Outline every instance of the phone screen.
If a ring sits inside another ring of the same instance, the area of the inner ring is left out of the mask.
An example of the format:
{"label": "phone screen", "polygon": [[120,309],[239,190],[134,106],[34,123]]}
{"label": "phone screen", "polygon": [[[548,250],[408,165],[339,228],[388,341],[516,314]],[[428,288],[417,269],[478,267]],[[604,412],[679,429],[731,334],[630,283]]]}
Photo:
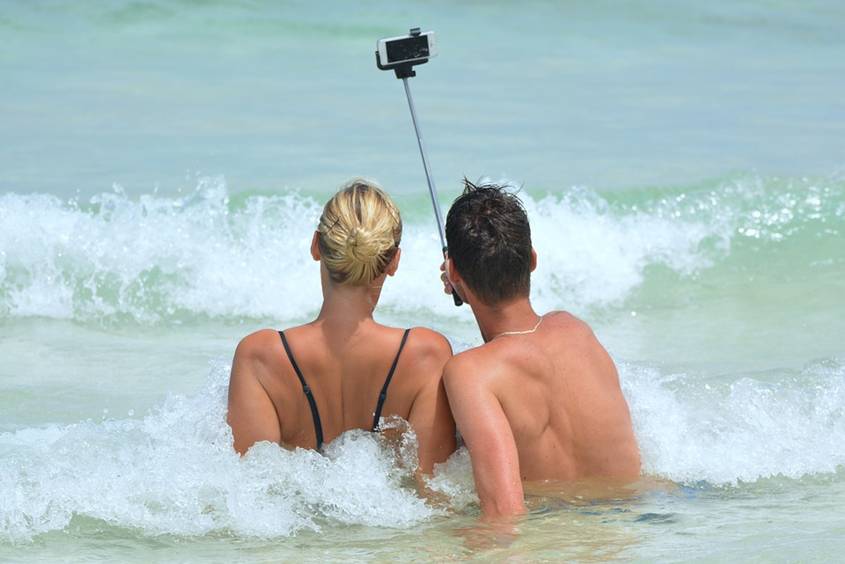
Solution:
{"label": "phone screen", "polygon": [[393,41],[386,43],[387,63],[391,63],[408,60],[426,58],[430,56],[428,37],[424,35],[419,36],[404,38],[400,40]]}

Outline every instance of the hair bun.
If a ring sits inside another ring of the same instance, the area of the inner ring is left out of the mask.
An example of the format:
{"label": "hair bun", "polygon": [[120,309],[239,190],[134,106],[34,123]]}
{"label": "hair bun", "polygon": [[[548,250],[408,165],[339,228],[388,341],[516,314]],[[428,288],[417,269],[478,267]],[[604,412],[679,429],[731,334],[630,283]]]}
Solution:
{"label": "hair bun", "polygon": [[350,231],[346,239],[346,252],[350,257],[357,261],[364,262],[368,262],[378,257],[383,251],[378,244],[377,236],[371,231],[361,227],[354,227]]}
{"label": "hair bun", "polygon": [[387,194],[372,183],[360,179],[352,182],[342,189],[326,204],[318,226],[321,256],[334,282],[353,284],[367,284],[383,273],[401,239],[402,225],[398,210]]}

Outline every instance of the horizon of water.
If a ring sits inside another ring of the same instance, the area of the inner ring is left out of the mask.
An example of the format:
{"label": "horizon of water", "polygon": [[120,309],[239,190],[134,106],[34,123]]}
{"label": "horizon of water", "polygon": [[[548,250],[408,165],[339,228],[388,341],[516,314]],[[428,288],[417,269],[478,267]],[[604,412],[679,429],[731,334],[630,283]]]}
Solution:
{"label": "horizon of water", "polygon": [[[845,550],[845,201],[845,71],[845,9],[833,1],[679,4],[667,2],[388,3],[380,0],[358,4],[220,2],[8,3],[0,13],[0,64],[7,82],[0,94],[0,486],[0,560],[412,560],[419,559],[640,560],[833,560]],[[453,307],[439,287],[439,245],[402,90],[390,74],[375,71],[371,52],[378,37],[393,35],[414,24],[436,29],[441,55],[420,69],[412,84],[444,208],[458,192],[461,176],[485,176],[517,186],[528,211],[540,263],[532,279],[532,300],[539,310],[566,309],[588,321],[616,361],[642,451],[644,476],[668,485],[625,499],[591,503],[529,498],[530,513],[509,535],[480,526],[467,453],[461,449],[433,478],[447,505],[426,502],[411,486],[407,451],[365,433],[349,433],[331,445],[327,457],[262,444],[242,460],[234,454],[224,414],[229,363],[238,338],[261,327],[281,328],[309,320],[321,304],[317,268],[306,251],[322,204],[335,187],[359,173],[377,179],[396,197],[405,223],[400,271],[386,283],[376,317],[387,324],[431,326],[447,335],[456,351],[481,343],[469,309]]]}

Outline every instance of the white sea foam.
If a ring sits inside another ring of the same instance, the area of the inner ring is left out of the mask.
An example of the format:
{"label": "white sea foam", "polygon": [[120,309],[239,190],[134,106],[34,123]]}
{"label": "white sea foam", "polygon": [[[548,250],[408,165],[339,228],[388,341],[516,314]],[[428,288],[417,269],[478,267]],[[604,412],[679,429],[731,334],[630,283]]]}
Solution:
{"label": "white sea foam", "polygon": [[253,196],[241,208],[230,212],[227,192],[222,179],[205,178],[192,196],[181,199],[144,196],[138,202],[127,199],[120,190],[94,198],[94,210],[84,210],[47,195],[23,196],[7,194],[0,198],[0,246],[4,277],[0,285],[3,301],[0,305],[9,315],[87,318],[117,314],[145,321],[187,312],[218,316],[297,316],[317,303],[320,288],[313,283],[315,268],[306,250],[319,211],[315,201],[292,194],[274,197]]}
{"label": "white sea foam", "polygon": [[[28,428],[0,434],[0,538],[19,540],[66,527],[75,514],[152,534],[201,535],[218,531],[261,537],[287,536],[333,523],[410,527],[444,511],[427,503],[408,485],[410,470],[378,436],[351,432],[329,446],[326,458],[310,451],[287,451],[265,443],[242,460],[234,454],[224,416],[228,367],[223,362],[213,368],[208,385],[196,397],[174,396],[141,419],[87,421],[72,425]],[[306,252],[320,206],[314,199],[292,193],[275,196],[252,195],[232,204],[222,179],[203,179],[195,193],[183,199],[147,195],[134,202],[119,191],[97,197],[89,209],[47,195],[0,195],[0,314],[11,317],[39,316],[80,320],[114,317],[153,323],[192,316],[302,318],[318,308],[317,267]],[[541,263],[534,279],[534,297],[541,309],[576,303],[597,307],[623,300],[646,279],[649,267],[660,265],[686,277],[727,256],[741,241],[776,243],[813,224],[812,243],[825,233],[838,237],[845,214],[840,193],[808,188],[800,198],[788,191],[739,204],[730,198],[755,191],[729,188],[699,197],[649,198],[637,205],[613,205],[591,191],[579,190],[541,199],[525,198]],[[730,485],[781,475],[790,478],[837,471],[845,462],[845,366],[831,359],[794,374],[748,375],[723,383],[708,374],[669,374],[656,367],[620,362],[620,374],[642,448],[645,472],[680,481]],[[400,312],[423,311],[444,316],[461,315],[443,299],[437,282],[438,242],[428,223],[407,224],[402,268],[386,286],[383,304]],[[463,510],[475,500],[468,455],[461,451],[439,468],[429,486],[449,498],[452,509]]]}
{"label": "white sea foam", "polygon": [[[13,317],[37,316],[86,320],[113,316],[145,322],[192,316],[293,319],[314,313],[320,301],[317,268],[307,251],[321,206],[314,199],[294,193],[272,196],[249,195],[241,204],[232,205],[222,178],[203,178],[192,195],[176,199],[147,194],[136,201],[126,197],[120,189],[95,197],[87,207],[65,203],[50,195],[0,195],[0,313]],[[659,263],[684,274],[708,266],[710,259],[702,243],[715,239],[727,245],[731,235],[731,226],[693,217],[669,217],[659,211],[612,211],[601,197],[582,189],[558,197],[524,198],[532,221],[534,240],[541,260],[535,276],[535,298],[542,308],[575,304],[581,308],[617,302],[642,283],[646,267]],[[396,277],[387,284],[382,303],[398,311],[423,310],[444,316],[460,315],[442,296],[438,280],[439,242],[428,221],[406,224],[401,267]]]}
{"label": "white sea foam", "polygon": [[[290,451],[268,443],[257,444],[242,460],[234,452],[225,413],[228,365],[215,363],[207,386],[196,396],[172,396],[142,419],[87,421],[72,425],[22,429],[0,435],[0,538],[20,542],[44,532],[64,529],[76,514],[150,534],[202,535],[212,532],[230,532],[242,536],[283,537],[333,524],[355,524],[402,528],[411,527],[448,511],[419,497],[411,483],[413,436],[403,435],[405,443],[397,445],[382,436],[359,431],[348,432],[328,446],[325,456],[305,449]],[[642,450],[645,472],[681,482],[732,485],[774,476],[793,478],[836,471],[845,461],[845,411],[845,366],[834,360],[812,365],[799,374],[772,383],[750,377],[720,386],[677,374],[663,374],[653,368],[621,363],[620,374]],[[463,448],[437,469],[428,486],[448,498],[449,511],[463,511],[476,501],[468,453]]]}
{"label": "white sea foam", "polygon": [[626,364],[620,366],[621,381],[630,405],[635,428],[641,447],[645,472],[682,482],[704,482],[729,485],[777,476],[797,479],[807,475],[836,472],[845,462],[845,383],[845,365],[834,360],[812,364],[799,373],[773,378],[769,375],[749,376],[722,383],[688,374],[664,374],[653,368]]}
{"label": "white sea foam", "polygon": [[570,192],[562,197],[549,196],[539,201],[525,199],[532,226],[532,238],[539,254],[538,267],[532,278],[532,284],[542,309],[567,307],[571,304],[603,305],[621,300],[643,282],[646,266],[661,264],[682,274],[689,274],[710,265],[710,259],[701,244],[709,239],[715,240],[723,251],[727,249],[732,232],[730,226],[721,222],[709,223],[702,219],[665,217],[663,213],[635,211],[624,214],[611,213],[606,202],[591,192],[582,189]]}
{"label": "white sea foam", "polygon": [[[269,443],[258,444],[242,459],[233,451],[231,432],[225,420],[228,365],[215,364],[208,385],[195,397],[173,396],[142,419],[87,421],[71,425],[24,429],[0,435],[0,538],[23,541],[42,532],[64,529],[75,515],[99,519],[114,525],[138,529],[147,534],[200,535],[215,531],[262,537],[289,536],[302,529],[319,530],[325,522],[405,528],[444,512],[420,498],[410,484],[412,469],[407,456],[416,444],[412,435],[403,435],[404,444],[395,449],[383,436],[360,431],[348,432],[326,447],[325,456],[309,450],[289,451]],[[462,487],[443,472],[434,488],[446,492],[460,492]]]}

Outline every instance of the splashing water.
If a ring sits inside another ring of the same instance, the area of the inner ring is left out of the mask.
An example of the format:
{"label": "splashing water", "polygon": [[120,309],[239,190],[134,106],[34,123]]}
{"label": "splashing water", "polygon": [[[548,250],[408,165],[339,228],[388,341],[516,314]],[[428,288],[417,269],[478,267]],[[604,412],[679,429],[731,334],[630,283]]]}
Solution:
{"label": "splashing water", "polygon": [[[469,456],[464,447],[437,468],[427,486],[448,499],[448,508],[432,505],[417,494],[412,482],[416,445],[415,438],[402,420],[385,420],[385,427],[402,431],[398,443],[364,431],[349,431],[327,446],[324,456],[307,449],[288,450],[269,443],[259,443],[242,460],[232,449],[231,431],[225,422],[228,365],[219,361],[212,368],[208,383],[197,396],[173,395],[141,419],[87,421],[70,425],[22,429],[0,435],[0,536],[18,542],[42,533],[67,527],[74,516],[85,516],[148,534],[202,535],[218,531],[264,538],[283,537],[336,524],[407,528],[453,511],[466,512],[476,503]],[[751,377],[716,386],[681,374],[661,374],[655,369],[620,362],[620,374],[643,453],[644,472],[684,483],[734,486],[775,475],[796,479],[806,475],[835,472],[845,461],[841,445],[845,440],[845,364],[831,361],[809,366],[785,383],[770,383]]]}
{"label": "splashing water", "polygon": [[[193,194],[180,199],[146,195],[134,202],[119,190],[94,197],[86,207],[50,195],[0,195],[0,313],[13,318],[38,317],[81,320],[126,319],[146,324],[197,318],[299,318],[317,310],[320,298],[316,265],[306,253],[321,206],[313,198],[296,194],[230,196],[222,178],[202,178]],[[724,184],[716,188],[669,194],[642,194],[634,203],[610,200],[584,188],[537,199],[523,193],[540,259],[534,278],[534,298],[543,309],[574,303],[582,310],[621,303],[640,287],[655,267],[664,267],[686,279],[723,263],[750,245],[782,245],[786,240],[806,240],[804,252],[812,258],[820,240],[826,249],[841,233],[845,209],[845,185],[835,180],[821,186],[810,183],[797,187],[782,182],[751,179]],[[387,285],[382,304],[395,311],[422,311],[441,317],[454,317],[459,313],[441,299],[437,279],[438,257],[437,238],[426,221],[406,218],[402,265],[394,281]],[[754,260],[766,262],[766,250]],[[825,260],[845,260],[826,255]]]}
{"label": "splashing water", "polygon": [[[269,443],[259,443],[242,459],[233,451],[231,432],[225,421],[228,366],[220,363],[213,367],[209,384],[196,396],[172,396],[142,419],[90,421],[0,434],[0,529],[0,536],[13,540],[23,540],[44,532],[65,528],[74,516],[81,515],[151,534],[201,535],[216,531],[228,531],[240,535],[264,537],[288,536],[304,529],[319,531],[324,523],[334,523],[406,528],[443,512],[420,498],[409,484],[415,466],[416,440],[412,432],[403,432],[397,450],[380,435],[351,430],[327,446],[324,455],[305,449],[288,450]],[[431,486],[436,491],[467,493],[443,471]],[[385,426],[404,429],[397,421],[387,421]]]}

